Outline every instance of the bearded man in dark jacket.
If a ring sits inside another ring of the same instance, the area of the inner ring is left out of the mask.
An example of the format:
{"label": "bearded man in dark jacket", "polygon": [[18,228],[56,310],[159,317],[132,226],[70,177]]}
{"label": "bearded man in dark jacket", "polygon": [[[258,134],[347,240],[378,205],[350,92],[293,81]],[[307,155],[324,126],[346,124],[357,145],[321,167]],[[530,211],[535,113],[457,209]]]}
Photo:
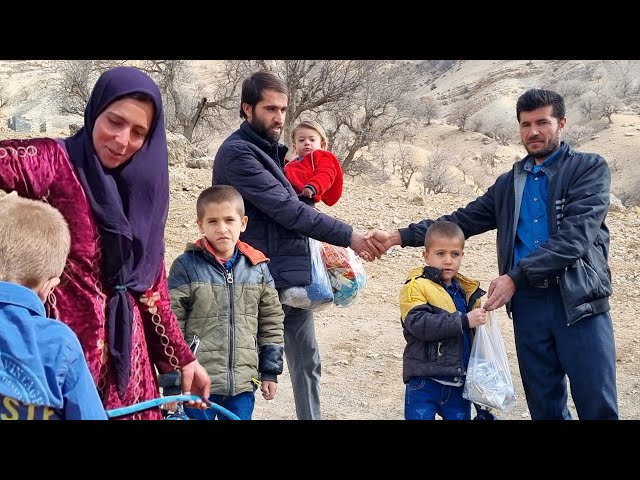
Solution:
{"label": "bearded man in dark jacket", "polygon": [[[364,232],[355,231],[350,225],[327,215],[301,201],[283,172],[287,147],[279,142],[283,127],[289,100],[289,89],[280,78],[268,72],[259,71],[244,80],[242,87],[240,116],[245,120],[238,129],[223,142],[214,159],[212,184],[230,184],[240,192],[244,200],[249,223],[240,239],[262,252],[270,259],[269,268],[278,290],[289,287],[310,285],[311,281],[311,259],[309,237],[338,246],[348,247],[368,258],[380,257],[381,252],[371,249],[371,244],[364,241]],[[297,418],[307,420],[320,419],[320,386],[321,362],[315,333],[313,312],[284,305],[284,349],[293,389]]]}

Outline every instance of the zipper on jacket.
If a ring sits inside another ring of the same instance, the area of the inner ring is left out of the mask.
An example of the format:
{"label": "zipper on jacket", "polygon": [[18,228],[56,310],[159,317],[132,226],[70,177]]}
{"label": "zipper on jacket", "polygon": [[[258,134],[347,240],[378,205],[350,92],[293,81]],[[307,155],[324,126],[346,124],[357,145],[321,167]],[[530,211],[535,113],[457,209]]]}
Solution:
{"label": "zipper on jacket", "polygon": [[[554,223],[554,221],[557,217],[557,213],[555,210],[556,201],[555,200],[554,192],[551,187],[551,178],[543,167],[542,172],[547,176],[549,184],[549,191],[547,199],[547,208],[548,222],[549,236],[551,236],[558,231],[557,219]],[[569,312],[567,306],[565,295],[561,282],[560,275],[556,275],[556,279],[560,292],[563,309],[565,313],[567,321],[567,326],[571,325]],[[556,187],[555,183],[553,187]]]}
{"label": "zipper on jacket", "polygon": [[570,319],[569,312],[567,308],[567,304],[565,298],[563,287],[560,280],[560,275],[556,276],[556,280],[559,288],[563,306],[563,309],[565,313],[567,321],[567,326],[571,325]]}
{"label": "zipper on jacket", "polygon": [[189,347],[194,355],[196,355],[198,349],[200,344],[201,339],[196,335],[194,334],[191,342],[189,345]]}
{"label": "zipper on jacket", "polygon": [[225,268],[225,272],[229,302],[229,339],[228,374],[228,383],[229,387],[228,394],[233,396],[234,386],[233,364],[234,360],[235,338],[234,317],[233,286],[234,280],[232,271]]}

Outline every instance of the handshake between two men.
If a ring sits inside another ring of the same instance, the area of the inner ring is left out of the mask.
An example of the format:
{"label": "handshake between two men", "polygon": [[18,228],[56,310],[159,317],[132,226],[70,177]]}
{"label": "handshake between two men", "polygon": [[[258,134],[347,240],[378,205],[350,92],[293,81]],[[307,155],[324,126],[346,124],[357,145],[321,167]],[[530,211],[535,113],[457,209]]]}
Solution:
{"label": "handshake between two men", "polygon": [[[352,236],[350,247],[362,258],[367,261],[371,262],[381,258],[392,246],[402,246],[402,240],[400,231],[396,229],[391,230],[371,229],[365,233],[354,230]],[[495,310],[505,305],[511,298],[515,292],[516,286],[514,282],[509,275],[505,274],[494,278],[490,283],[488,291],[488,298],[483,306],[486,311]]]}

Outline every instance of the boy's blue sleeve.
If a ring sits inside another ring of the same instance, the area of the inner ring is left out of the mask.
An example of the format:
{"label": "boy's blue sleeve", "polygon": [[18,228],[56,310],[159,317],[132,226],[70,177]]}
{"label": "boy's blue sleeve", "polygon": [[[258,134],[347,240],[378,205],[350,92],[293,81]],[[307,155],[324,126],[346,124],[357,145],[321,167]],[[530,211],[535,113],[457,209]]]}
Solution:
{"label": "boy's blue sleeve", "polygon": [[78,347],[75,358],[70,364],[63,386],[64,410],[65,419],[70,420],[108,420],[107,415],[90,372],[78,342]]}

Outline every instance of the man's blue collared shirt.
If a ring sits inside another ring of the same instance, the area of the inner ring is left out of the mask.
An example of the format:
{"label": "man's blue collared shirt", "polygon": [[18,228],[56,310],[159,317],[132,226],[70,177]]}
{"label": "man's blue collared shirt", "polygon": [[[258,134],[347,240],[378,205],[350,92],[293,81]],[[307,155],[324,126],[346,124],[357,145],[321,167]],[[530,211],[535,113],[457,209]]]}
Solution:
{"label": "man's blue collared shirt", "polygon": [[543,170],[558,158],[559,149],[539,165],[535,165],[532,156],[525,162],[524,169],[528,173],[524,189],[516,233],[514,249],[514,267],[518,265],[519,261],[534,251],[549,238],[548,205],[548,177]]}

